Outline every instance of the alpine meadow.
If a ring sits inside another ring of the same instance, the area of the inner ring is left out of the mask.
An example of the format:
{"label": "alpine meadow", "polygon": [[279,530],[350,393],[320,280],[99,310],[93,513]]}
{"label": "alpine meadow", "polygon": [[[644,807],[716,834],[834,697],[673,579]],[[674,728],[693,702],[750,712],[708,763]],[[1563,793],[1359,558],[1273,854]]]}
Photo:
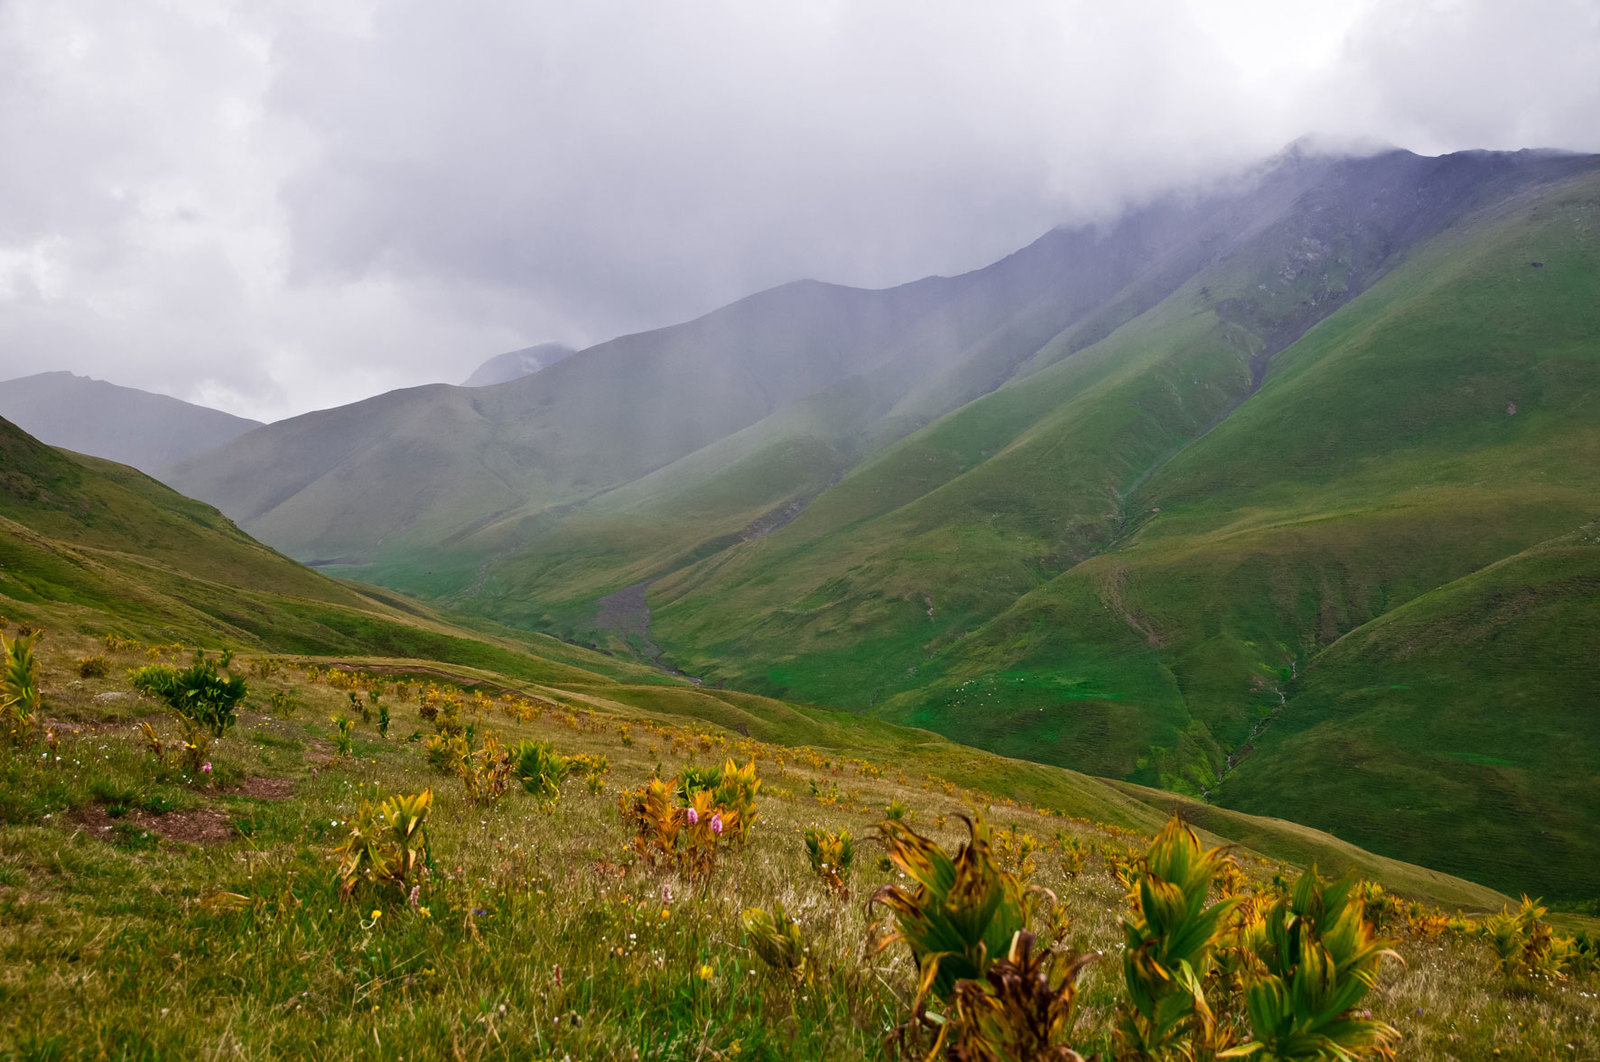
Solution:
{"label": "alpine meadow", "polygon": [[987,267],[880,289],[795,280],[680,323],[587,345],[524,345],[465,374],[267,423],[54,371],[0,385],[0,784],[0,1060],[223,1058],[1143,1060],[1594,1059],[1600,1032],[1600,156],[1560,151],[1330,151],[1298,143],[1246,172],[1147,197],[1095,224],[1058,227]]}

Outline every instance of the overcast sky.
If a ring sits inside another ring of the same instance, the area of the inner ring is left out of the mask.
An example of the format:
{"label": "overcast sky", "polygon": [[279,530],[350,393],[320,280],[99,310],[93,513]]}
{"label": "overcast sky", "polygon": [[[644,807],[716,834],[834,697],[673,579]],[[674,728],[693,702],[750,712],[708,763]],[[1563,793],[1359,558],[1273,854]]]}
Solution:
{"label": "overcast sky", "polygon": [[1106,216],[1131,199],[1238,169],[1309,133],[1340,143],[1382,141],[1430,154],[1465,148],[1547,146],[1600,152],[1600,3],[1595,0],[1230,0],[1079,2],[876,0],[579,2],[0,0],[0,379],[62,368],[268,420],[422,382],[458,382],[489,355],[551,339],[582,344],[695,316],[757,289],[804,276],[874,287],[981,266],[1058,225]]}

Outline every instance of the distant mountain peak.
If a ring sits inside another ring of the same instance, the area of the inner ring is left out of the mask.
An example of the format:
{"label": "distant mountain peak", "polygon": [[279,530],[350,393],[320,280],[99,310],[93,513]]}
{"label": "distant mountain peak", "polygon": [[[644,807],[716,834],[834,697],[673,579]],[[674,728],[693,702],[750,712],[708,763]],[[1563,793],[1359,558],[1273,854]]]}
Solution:
{"label": "distant mountain peak", "polygon": [[482,387],[508,382],[536,372],[575,353],[575,348],[560,343],[548,342],[498,355],[482,363],[461,385],[467,387]]}
{"label": "distant mountain peak", "polygon": [[47,444],[128,464],[150,474],[220,445],[263,425],[256,421],[162,395],[119,385],[61,369],[0,382],[0,415]]}

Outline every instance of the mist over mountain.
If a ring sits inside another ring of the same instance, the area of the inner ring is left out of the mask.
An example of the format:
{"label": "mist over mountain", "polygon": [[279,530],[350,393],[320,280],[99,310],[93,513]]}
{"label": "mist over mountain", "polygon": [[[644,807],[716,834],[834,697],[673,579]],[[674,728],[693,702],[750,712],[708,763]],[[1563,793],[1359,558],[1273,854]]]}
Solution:
{"label": "mist over mountain", "polygon": [[256,421],[168,397],[58,370],[0,382],[0,415],[48,444],[127,464],[150,473],[209,450],[263,425]]}
{"label": "mist over mountain", "polygon": [[[1513,734],[1480,725],[1497,686],[1467,681],[1464,661],[1436,646],[1440,672],[1418,682],[1460,692],[1450,703],[1398,691],[1357,718],[1336,709],[1352,691],[1313,680],[1338,673],[1371,686],[1396,665],[1393,639],[1349,640],[1406,608],[1432,639],[1474,623],[1472,611],[1419,615],[1430,590],[1480,579],[1491,567],[1600,520],[1596,425],[1594,290],[1600,290],[1600,158],[1534,151],[1344,157],[1294,148],[1234,182],[1161,198],[1100,227],[1058,229],[984,269],[874,291],[803,281],[756,294],[691,322],[604,342],[515,381],[481,388],[421,387],[273,424],[167,470],[165,477],[293,557],[493,618],[657,660],[715,684],[876,714],[1006,753],[1293,816],[1500,886],[1579,896],[1600,808],[1552,743],[1594,748],[1583,682],[1550,683],[1506,653],[1505,682],[1541,691]],[[1468,774],[1479,793],[1537,790],[1500,831],[1466,832],[1465,797],[1437,816],[1407,810],[1419,791]],[[1563,848],[1537,870],[1512,841],[1529,818],[1560,831]],[[1589,597],[1501,615],[1519,643]],[[1373,792],[1384,814],[1335,799],[1359,769],[1386,781]],[[1554,595],[1588,560],[1550,545],[1536,563],[1579,566],[1548,577]],[[1350,749],[1360,763],[1304,755],[1305,742]],[[1308,781],[1292,792],[1276,782],[1292,762]],[[1576,649],[1557,638],[1550,651],[1564,662]],[[1410,717],[1410,738],[1381,726]]]}
{"label": "mist over mountain", "polygon": [[499,355],[485,361],[462,383],[462,387],[480,387],[503,383],[534,373],[574,353],[574,348],[558,343],[544,343]]}

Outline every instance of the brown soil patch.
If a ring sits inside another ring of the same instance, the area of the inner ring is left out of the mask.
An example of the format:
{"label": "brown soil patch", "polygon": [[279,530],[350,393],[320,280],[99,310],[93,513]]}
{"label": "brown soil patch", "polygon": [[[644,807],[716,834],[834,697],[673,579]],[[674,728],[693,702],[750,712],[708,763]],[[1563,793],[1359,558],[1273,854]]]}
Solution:
{"label": "brown soil patch", "polygon": [[293,794],[294,781],[287,778],[256,776],[244,779],[240,784],[221,790],[225,795],[242,796],[271,801],[280,801],[289,799]]}
{"label": "brown soil patch", "polygon": [[176,842],[205,845],[224,843],[237,835],[231,821],[221,812],[207,808],[173,812],[158,816],[136,809],[119,819],[111,817],[102,806],[92,806],[80,811],[76,817],[84,833],[108,840],[117,824],[124,823],[152,832],[164,839]]}

